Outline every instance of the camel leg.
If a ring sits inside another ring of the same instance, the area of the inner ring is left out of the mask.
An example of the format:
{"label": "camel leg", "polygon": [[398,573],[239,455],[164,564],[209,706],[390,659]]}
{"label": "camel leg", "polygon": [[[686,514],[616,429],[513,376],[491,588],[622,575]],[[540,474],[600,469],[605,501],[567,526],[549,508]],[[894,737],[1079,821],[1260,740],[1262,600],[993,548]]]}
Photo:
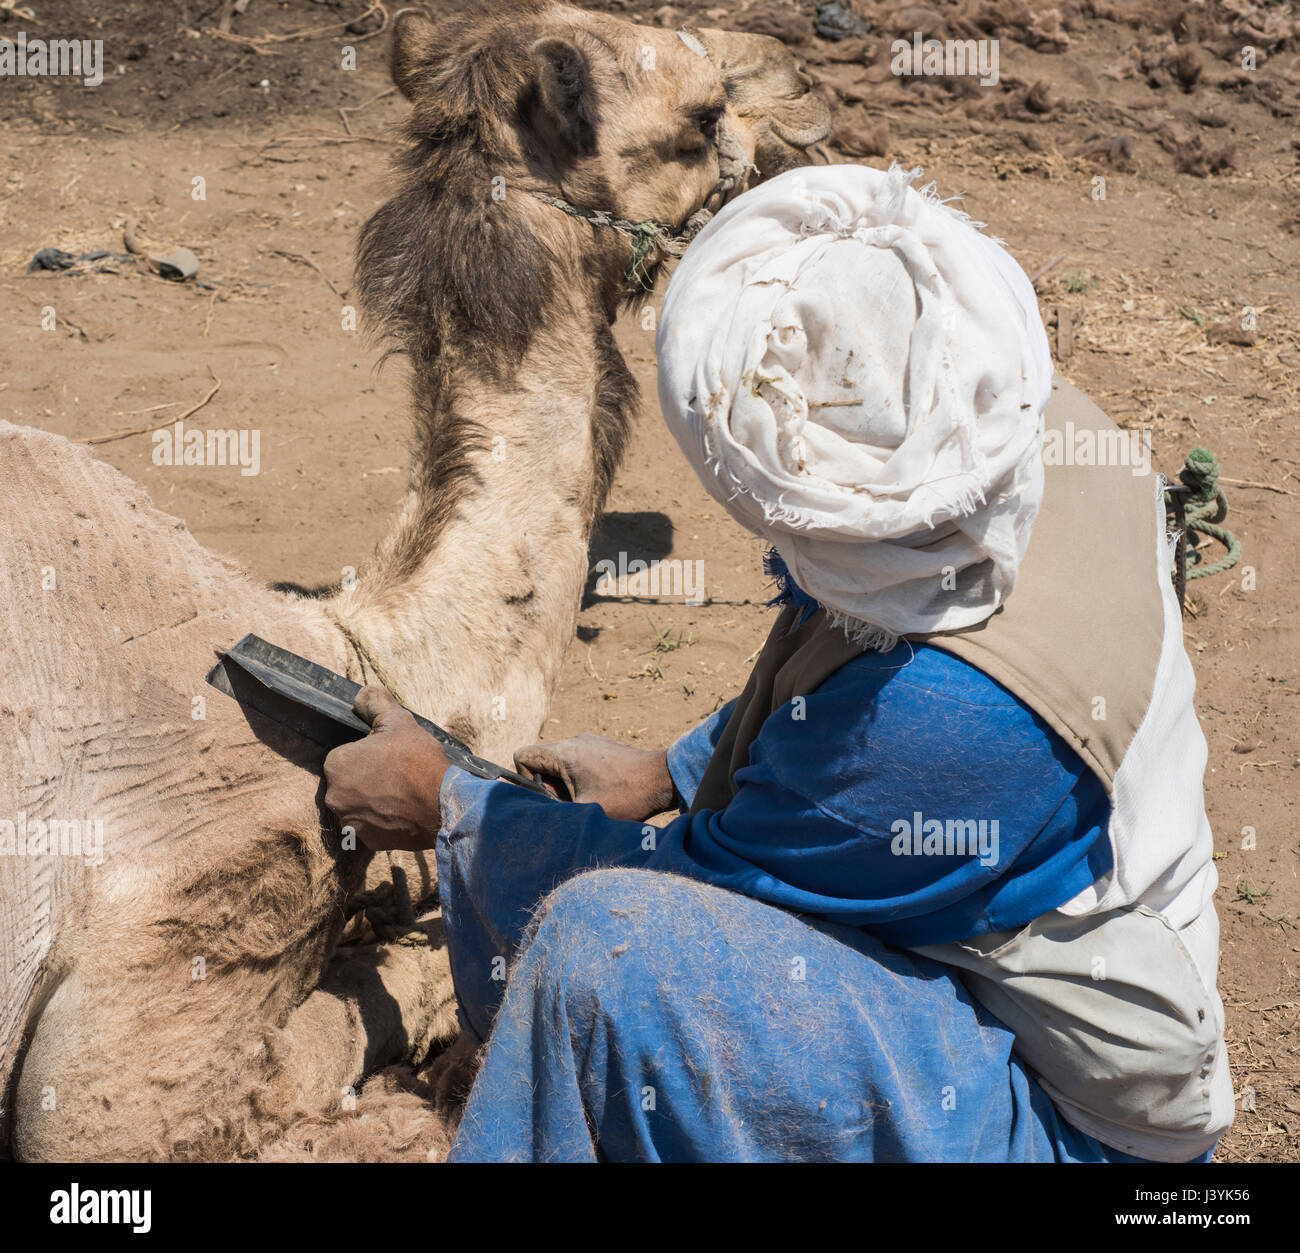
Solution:
{"label": "camel leg", "polygon": [[[262,1146],[257,1156],[264,1161],[442,1161],[449,1150],[459,1111],[445,1109],[433,1086],[419,1079],[411,1068],[437,1043],[448,1039],[456,1029],[455,1000],[443,947],[432,951],[441,961],[440,978],[430,979],[429,950],[390,946],[382,951],[361,951],[347,959],[293,1015],[282,1032],[281,1071],[298,1079],[297,1116],[281,1119],[282,1134]],[[406,1063],[375,1074],[376,1068],[400,1055]],[[370,1074],[359,1092],[346,1076]],[[347,1073],[340,1082],[340,1062]]]}
{"label": "camel leg", "polygon": [[456,1031],[455,1003],[445,945],[364,945],[340,952],[318,989],[292,1013],[273,1046],[277,1067],[283,1074],[289,1091],[295,1088],[300,1100],[315,1109],[353,1108],[358,1080],[384,1065],[401,1060],[419,1063],[437,1041],[450,1039]]}
{"label": "camel leg", "polygon": [[268,978],[244,980],[233,998],[211,1007],[200,998],[155,993],[146,980],[108,985],[73,972],[47,1003],[24,1058],[15,1094],[12,1155],[25,1160],[222,1160],[250,1155],[306,1112],[347,1108],[364,1073],[385,1063],[424,1055],[433,1039],[454,1033],[454,1007],[445,946],[434,944],[361,946],[340,951],[317,988],[275,1029],[259,1018],[272,994]]}
{"label": "camel leg", "polygon": [[[262,1146],[257,1156],[264,1161],[442,1161],[449,1150],[464,1099],[459,1091],[451,1092],[432,1067],[419,1077],[412,1068],[434,1045],[447,1041],[456,1030],[455,999],[443,945],[433,951],[441,959],[440,978],[430,979],[427,959],[414,971],[409,962],[411,950],[392,945],[386,952],[384,985],[377,987],[373,955],[361,951],[339,968],[291,1018],[285,1029],[284,1074],[296,1075],[316,1096],[299,1102],[299,1115],[284,1121],[282,1135]],[[342,1054],[349,1072],[370,1075],[359,1092],[349,1083],[339,1084],[336,1066],[340,1053],[331,1042],[346,1039],[352,1050]],[[408,1063],[374,1073],[376,1068],[400,1053]],[[441,922],[436,917],[422,928],[441,939]],[[458,1055],[459,1036],[439,1060]],[[424,958],[430,950],[415,950]],[[397,1013],[399,999],[406,1007]]]}

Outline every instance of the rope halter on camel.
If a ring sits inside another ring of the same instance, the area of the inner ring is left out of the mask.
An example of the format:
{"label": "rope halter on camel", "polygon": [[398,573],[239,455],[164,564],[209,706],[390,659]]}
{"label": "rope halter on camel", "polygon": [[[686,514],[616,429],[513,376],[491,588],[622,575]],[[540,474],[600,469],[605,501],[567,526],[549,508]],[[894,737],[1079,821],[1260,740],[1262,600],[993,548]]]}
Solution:
{"label": "rope halter on camel", "polygon": [[[614,217],[606,211],[585,209],[560,198],[538,191],[532,191],[537,199],[577,219],[610,229],[632,240],[632,255],[623,277],[624,286],[634,283],[639,291],[646,292],[652,288],[653,269],[646,267],[647,258],[657,263],[681,257],[695,237],[712,218],[712,211],[702,208],[693,213],[678,230],[652,219],[636,222]],[[718,134],[719,178],[706,200],[719,196],[724,202],[749,170],[758,170],[748,159],[727,150],[735,147],[735,141],[720,120]],[[696,55],[712,63],[712,57],[707,47],[695,32],[684,27],[676,32],[678,39]]]}
{"label": "rope halter on camel", "polygon": [[648,281],[652,272],[645,266],[648,259],[658,262],[671,258],[680,258],[694,238],[713,216],[711,211],[701,208],[689,217],[680,229],[675,230],[663,223],[650,219],[638,222],[614,217],[607,211],[582,208],[560,198],[538,191],[531,191],[535,198],[577,219],[586,221],[595,226],[607,228],[632,240],[632,255],[623,277],[624,284],[635,284],[640,291],[649,291],[652,284]]}

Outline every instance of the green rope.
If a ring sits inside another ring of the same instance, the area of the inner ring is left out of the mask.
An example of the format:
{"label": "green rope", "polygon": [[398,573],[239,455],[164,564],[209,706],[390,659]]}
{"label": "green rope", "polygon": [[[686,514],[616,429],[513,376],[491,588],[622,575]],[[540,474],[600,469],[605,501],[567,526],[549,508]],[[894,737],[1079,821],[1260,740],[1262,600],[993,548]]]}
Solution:
{"label": "green rope", "polygon": [[[1178,478],[1190,490],[1186,497],[1186,529],[1206,535],[1222,544],[1226,551],[1220,559],[1212,563],[1200,562],[1186,572],[1186,579],[1197,579],[1221,573],[1233,567],[1241,557],[1242,545],[1233,533],[1221,525],[1228,512],[1228,504],[1218,481],[1220,470],[1218,461],[1208,449],[1199,446],[1190,451]],[[1170,497],[1166,493],[1166,504],[1170,505]]]}
{"label": "green rope", "polygon": [[644,266],[646,258],[658,248],[662,227],[651,219],[636,224],[631,258],[623,279],[625,286],[635,281],[641,291],[650,291],[649,275]]}

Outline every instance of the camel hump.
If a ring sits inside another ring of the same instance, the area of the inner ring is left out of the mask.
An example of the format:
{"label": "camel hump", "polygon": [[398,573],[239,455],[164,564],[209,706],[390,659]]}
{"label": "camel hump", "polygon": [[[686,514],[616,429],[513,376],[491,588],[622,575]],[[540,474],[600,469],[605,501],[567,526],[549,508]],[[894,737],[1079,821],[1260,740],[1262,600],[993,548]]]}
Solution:
{"label": "camel hump", "polygon": [[0,422],[0,513],[6,521],[4,558],[0,566],[0,779],[0,850],[0,902],[0,1090],[31,1009],[83,954],[61,951],[69,911],[107,910],[127,924],[134,904],[194,863],[221,857],[221,834],[247,836],[247,824],[235,821],[253,793],[270,792],[278,802],[260,809],[289,811],[284,827],[318,831],[312,779],[266,750],[236,706],[204,683],[219,650],[255,628],[291,642],[315,639],[324,617],[309,606],[271,592],[199,546],[183,523],[154,508],[145,489],[77,445],[45,431]]}
{"label": "camel hump", "polygon": [[[138,714],[140,700],[181,676],[166,655],[176,644],[155,648],[153,636],[181,635],[244,600],[272,598],[231,566],[201,549],[182,522],[155,509],[144,489],[78,445],[50,433],[5,423],[0,424],[0,509],[7,522],[5,560],[0,567],[0,621],[10,646],[0,658],[0,718],[24,717],[35,737],[30,747],[90,725],[105,725]],[[216,623],[208,629],[214,638],[236,629]]]}
{"label": "camel hump", "polygon": [[134,764],[157,777],[158,754],[211,733],[231,712],[203,682],[219,651],[255,627],[305,639],[316,625],[313,611],[254,582],[232,565],[203,550],[182,522],[156,509],[142,487],[92,455],[88,449],[46,432],[0,422],[0,513],[8,520],[4,562],[0,563],[0,630],[10,646],[0,652],[0,821],[16,806],[62,788],[81,803],[104,806],[128,780]]}

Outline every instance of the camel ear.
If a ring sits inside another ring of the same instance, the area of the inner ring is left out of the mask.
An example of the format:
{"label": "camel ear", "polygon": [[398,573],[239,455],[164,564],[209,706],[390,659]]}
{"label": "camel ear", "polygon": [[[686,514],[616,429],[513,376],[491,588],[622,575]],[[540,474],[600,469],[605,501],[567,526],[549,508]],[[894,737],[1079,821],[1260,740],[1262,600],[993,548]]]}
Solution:
{"label": "camel ear", "polygon": [[577,155],[586,155],[595,150],[597,105],[589,61],[585,54],[574,44],[561,38],[547,37],[534,42],[530,51],[536,67],[538,94],[543,107],[563,138]]}
{"label": "camel ear", "polygon": [[393,82],[405,97],[413,100],[416,82],[421,71],[428,67],[437,50],[436,26],[424,12],[412,9],[404,9],[398,13],[394,21],[390,60],[390,72]]}

